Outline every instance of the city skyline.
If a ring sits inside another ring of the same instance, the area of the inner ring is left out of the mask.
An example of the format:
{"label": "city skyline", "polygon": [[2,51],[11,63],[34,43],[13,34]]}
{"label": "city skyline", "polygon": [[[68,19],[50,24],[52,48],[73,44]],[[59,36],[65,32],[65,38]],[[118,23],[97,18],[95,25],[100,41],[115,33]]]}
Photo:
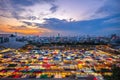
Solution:
{"label": "city skyline", "polygon": [[59,33],[62,35],[80,35],[78,34],[87,35],[101,35],[116,34],[120,34],[119,32],[120,30],[120,15],[119,0],[74,0],[0,0],[0,33],[13,33],[17,32],[18,34],[29,35],[37,35],[46,36],[55,35]]}

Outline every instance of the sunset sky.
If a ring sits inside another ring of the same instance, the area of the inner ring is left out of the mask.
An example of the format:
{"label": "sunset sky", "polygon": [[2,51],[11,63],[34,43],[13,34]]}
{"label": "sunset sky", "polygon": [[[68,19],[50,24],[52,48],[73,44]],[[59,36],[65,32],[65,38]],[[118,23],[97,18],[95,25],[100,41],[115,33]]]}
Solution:
{"label": "sunset sky", "polygon": [[120,0],[0,0],[0,33],[14,33],[16,32],[20,34],[27,35],[41,35],[46,36],[55,35],[58,33],[60,33],[62,35],[106,35],[114,33],[119,34],[120,34],[120,5],[119,7]]}

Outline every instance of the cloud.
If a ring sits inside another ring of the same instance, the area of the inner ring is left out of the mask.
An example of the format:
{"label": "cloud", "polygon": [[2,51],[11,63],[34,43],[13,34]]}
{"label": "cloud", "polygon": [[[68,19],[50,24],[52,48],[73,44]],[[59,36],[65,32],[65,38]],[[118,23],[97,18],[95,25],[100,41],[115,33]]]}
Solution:
{"label": "cloud", "polygon": [[32,0],[12,0],[12,3],[16,5],[25,6],[30,6],[34,4],[34,2],[39,1],[37,0],[33,2]]}
{"label": "cloud", "polygon": [[119,35],[120,35],[120,26],[110,26],[112,27],[108,27],[103,29],[98,32],[102,34],[100,35],[103,35],[108,34],[106,35],[110,34],[114,34],[112,33]]}
{"label": "cloud", "polygon": [[113,28],[108,28],[104,30],[106,31],[119,31],[120,33],[120,27],[111,27]]}
{"label": "cloud", "polygon": [[[113,32],[111,31],[115,32],[118,26],[119,27],[120,26],[119,19],[120,14],[119,11],[120,8],[118,4],[119,2],[119,0],[92,0],[94,1],[86,0],[0,0],[0,24],[5,25],[6,29],[4,27],[2,30],[7,32],[14,32],[15,30],[20,33],[26,33],[24,34],[30,33],[30,34],[34,32],[35,35],[35,33],[37,34],[42,31],[43,31],[42,34],[44,33],[45,34],[49,33],[49,31],[53,31],[53,34],[58,32],[68,34],[75,34],[79,33],[86,34],[101,34],[100,31],[108,29],[110,27],[109,33]],[[113,26],[116,27],[116,29],[113,29]],[[24,31],[26,28],[27,32],[24,32]],[[29,32],[32,31],[31,33]],[[11,31],[10,29],[11,27]],[[35,31],[36,29],[36,33]]]}
{"label": "cloud", "polygon": [[11,27],[9,29],[13,30],[24,29],[24,31],[27,27],[25,25],[17,26],[13,26],[7,25]]}
{"label": "cloud", "polygon": [[92,17],[97,17],[95,18],[99,17],[112,16],[110,15],[120,14],[120,7],[119,6],[120,0],[106,0],[106,1],[103,6],[98,9]]}
{"label": "cloud", "polygon": [[[93,15],[95,11],[103,5],[105,0],[100,0],[102,1],[97,0],[93,1],[84,0],[85,1],[81,0],[74,0],[68,1],[70,0],[63,0],[65,1],[61,0],[34,0],[36,1],[32,0],[3,0],[4,4],[3,7],[5,4],[5,9],[7,9],[8,13],[10,13],[12,17],[16,18],[16,19],[21,21],[22,20],[32,20],[29,18],[33,18],[31,19],[37,21],[39,20],[40,23],[40,20],[42,24],[43,21],[41,21],[45,18],[52,18],[65,19],[69,21],[70,19],[78,21],[81,20],[85,20],[89,19],[91,15]],[[90,6],[92,7],[87,7]],[[87,1],[87,3],[85,2]],[[92,13],[91,11],[92,9]],[[5,11],[6,13],[6,10]]]}
{"label": "cloud", "polygon": [[51,12],[53,13],[57,11],[58,7],[57,5],[53,4],[52,3],[52,7],[50,9]]}
{"label": "cloud", "polygon": [[[52,12],[55,12],[57,9],[58,8],[57,5],[54,4],[55,0],[34,0],[36,1],[32,0],[0,0],[0,5],[1,3],[0,8],[0,15],[8,17],[6,16],[11,17],[13,17],[17,19],[18,20],[29,19],[33,20],[37,20],[40,18],[38,17],[43,15],[40,15],[43,11],[44,12],[43,9],[39,14],[38,12],[36,16],[36,11],[37,13],[39,10],[37,9],[44,8],[47,6],[49,8],[45,11],[50,11],[49,10]],[[44,14],[48,14],[49,13],[42,13]],[[33,8],[31,7],[36,6]],[[37,4],[38,7],[36,7]],[[34,14],[35,12],[35,15],[32,15]],[[7,15],[10,14],[9,16]],[[31,14],[32,12],[33,14]],[[40,6],[41,5],[43,6]]]}
{"label": "cloud", "polygon": [[[42,28],[44,27],[45,28],[50,29],[54,31],[63,32],[61,33],[66,32],[67,35],[67,32],[76,33],[89,34],[91,34],[89,35],[94,34],[98,35],[106,33],[107,34],[111,34],[113,32],[117,32],[118,34],[118,30],[117,30],[120,25],[120,24],[119,22],[113,23],[106,23],[104,22],[117,18],[115,17],[120,17],[120,15],[112,15],[114,16],[110,16],[103,18],[89,20],[77,21],[72,21],[70,22],[65,20],[61,20],[56,18],[53,18],[45,19],[45,22],[42,24],[35,24],[38,26]],[[103,33],[103,31],[101,34],[101,30],[102,31],[105,30],[107,31]],[[110,28],[111,30],[108,29]]]}
{"label": "cloud", "polygon": [[12,3],[16,5],[25,6],[29,6],[33,5],[37,3],[41,4],[46,3],[52,3],[56,0],[34,0],[36,1],[32,0],[12,0]]}
{"label": "cloud", "polygon": [[30,22],[23,21],[23,23],[28,24],[26,25],[31,26],[33,24]]}
{"label": "cloud", "polygon": [[[44,19],[45,18],[52,18],[65,19],[69,21],[70,19],[75,20],[84,20],[88,19],[91,15],[93,15],[96,10],[102,6],[105,0],[99,1],[100,0],[93,1],[89,1],[86,3],[87,0],[83,1],[84,0],[70,0],[72,1],[67,0],[63,1],[64,0],[35,0],[37,1],[29,0],[21,1],[23,0],[18,1],[14,0],[13,1],[12,3],[11,1],[11,3],[15,9],[15,10],[12,11],[12,15],[17,19],[21,20],[22,19],[26,19],[25,17],[33,16],[37,17],[36,20],[40,20],[40,21]],[[87,6],[91,6],[92,7],[87,7]],[[91,11],[92,9],[92,13]]]}
{"label": "cloud", "polygon": [[120,23],[120,16],[110,19],[104,21],[104,23],[110,23],[108,24],[115,23]]}
{"label": "cloud", "polygon": [[0,31],[6,33],[15,33],[16,32],[20,34],[29,35],[42,35],[42,34],[51,32],[51,30],[43,28],[28,28],[28,27],[23,25],[19,26],[15,26],[5,25],[1,25],[0,27]]}

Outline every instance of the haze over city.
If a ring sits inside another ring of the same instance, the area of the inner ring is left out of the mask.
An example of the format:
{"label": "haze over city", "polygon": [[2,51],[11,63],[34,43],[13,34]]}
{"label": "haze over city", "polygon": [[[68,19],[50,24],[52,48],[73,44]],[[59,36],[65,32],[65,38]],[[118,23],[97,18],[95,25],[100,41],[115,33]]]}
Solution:
{"label": "haze over city", "polygon": [[119,6],[120,0],[0,0],[0,33],[13,33],[17,32],[18,34],[27,35],[37,35],[46,36],[55,35],[58,33],[60,33],[62,35],[89,35],[107,35],[115,33],[115,34],[119,34],[120,28],[120,8]]}

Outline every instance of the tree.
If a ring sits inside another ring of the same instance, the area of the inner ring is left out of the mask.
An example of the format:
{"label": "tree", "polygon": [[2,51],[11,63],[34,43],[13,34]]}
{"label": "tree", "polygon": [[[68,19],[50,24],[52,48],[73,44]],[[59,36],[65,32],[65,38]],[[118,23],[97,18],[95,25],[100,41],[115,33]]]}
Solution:
{"label": "tree", "polygon": [[105,79],[106,80],[120,80],[120,64],[119,66],[117,65],[113,65],[112,68],[112,75],[111,76],[107,75],[103,75]]}
{"label": "tree", "polygon": [[112,70],[112,74],[111,79],[114,80],[120,80],[120,64],[118,65],[113,65]]}

